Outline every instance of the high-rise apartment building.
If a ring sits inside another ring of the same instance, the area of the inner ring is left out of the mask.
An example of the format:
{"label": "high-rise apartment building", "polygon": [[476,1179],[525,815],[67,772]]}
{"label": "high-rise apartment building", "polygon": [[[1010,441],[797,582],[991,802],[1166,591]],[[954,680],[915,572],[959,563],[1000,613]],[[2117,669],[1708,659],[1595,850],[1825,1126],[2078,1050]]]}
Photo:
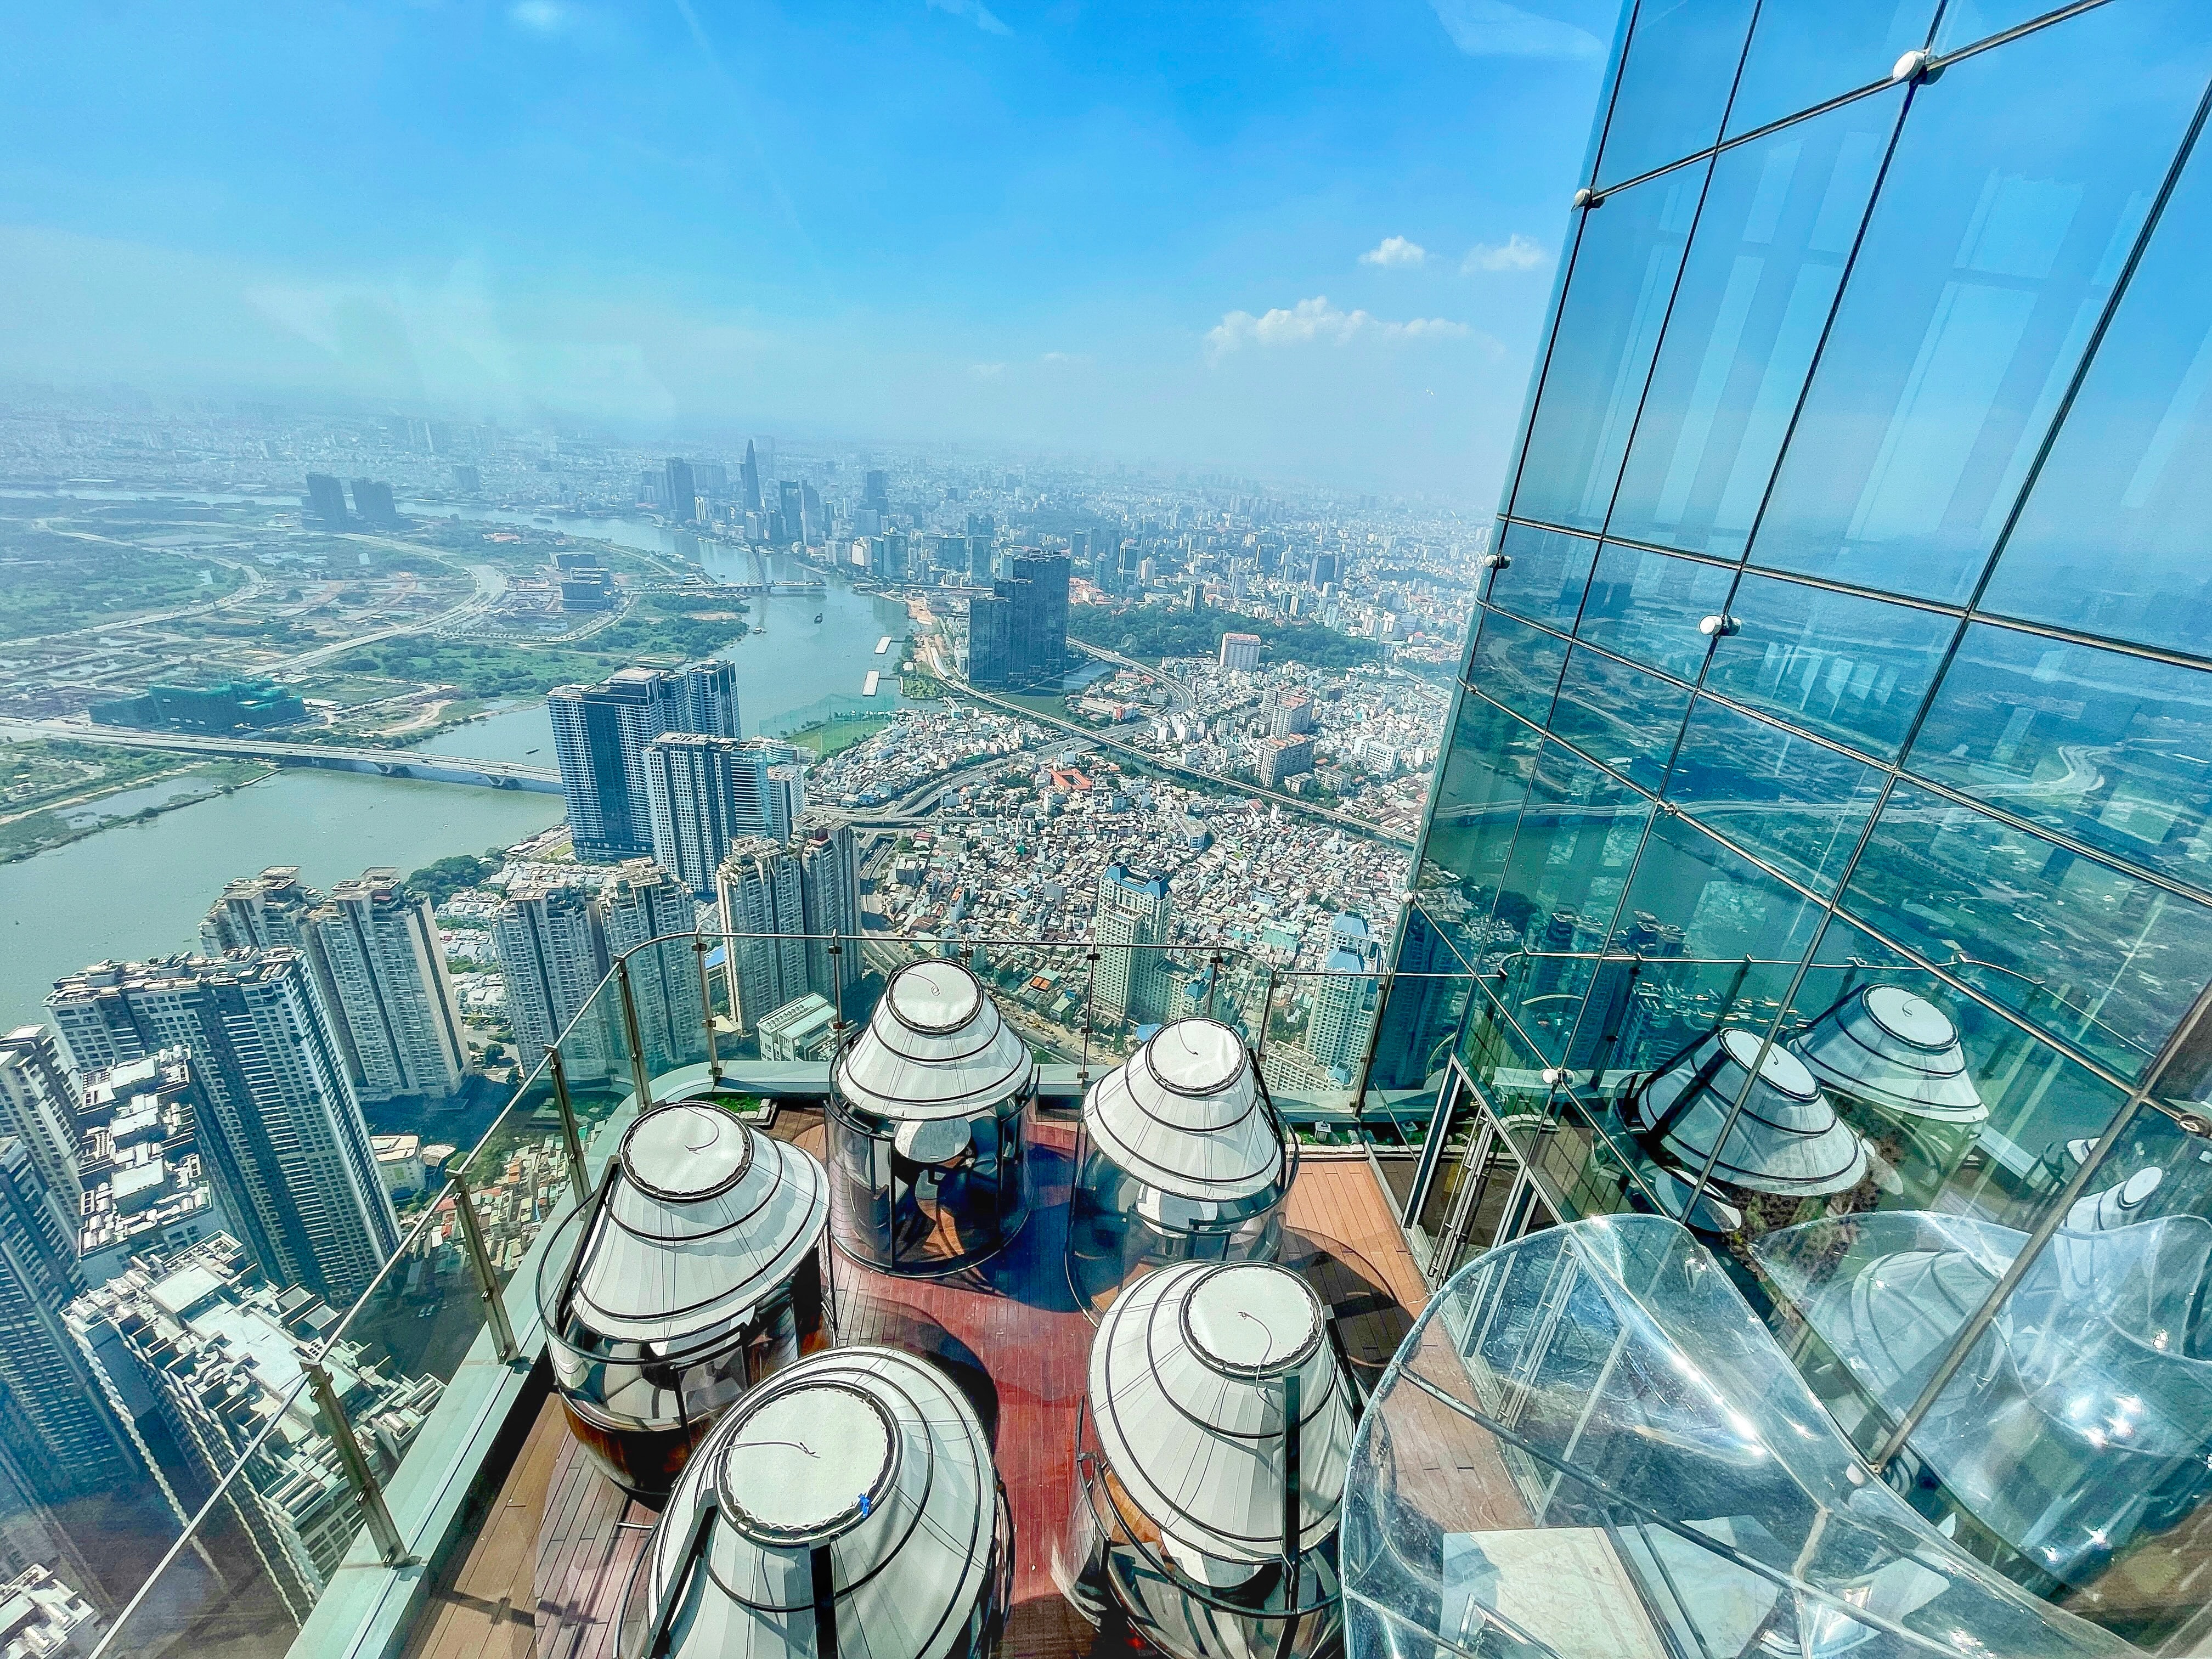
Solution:
{"label": "high-rise apartment building", "polygon": [[645,762],[653,857],[702,899],[714,895],[714,875],[732,842],[745,836],[766,836],[779,842],[789,839],[804,809],[803,775],[790,765],[798,752],[790,745],[771,739],[745,739],[679,732],[658,738],[646,746]]}
{"label": "high-rise apartment building", "polygon": [[141,963],[100,963],[60,981],[46,1000],[48,1012],[76,1070],[88,1073],[183,1046],[197,1063],[205,1099],[196,1126],[198,1155],[223,1209],[271,1279],[343,1302],[357,1297],[398,1242],[396,1221],[375,1166],[357,1096],[301,952],[274,946],[211,958],[181,956]]}
{"label": "high-rise apartment building", "polygon": [[204,953],[283,945],[301,952],[359,1099],[368,1104],[413,1095],[442,1099],[460,1089],[468,1072],[468,1054],[458,1004],[428,902],[404,886],[395,868],[374,869],[337,884],[327,896],[301,883],[296,866],[273,866],[258,876],[231,882],[202,922],[200,935]]}
{"label": "high-rise apartment building", "polygon": [[303,516],[325,529],[342,530],[347,527],[349,521],[343,483],[336,476],[311,472],[306,478],[307,490]]}
{"label": "high-rise apartment building", "polygon": [[1142,947],[1164,945],[1168,937],[1170,889],[1165,877],[1142,873],[1118,862],[1109,866],[1099,876],[1091,928],[1091,940],[1100,951],[1093,973],[1092,1009],[1100,1018],[1148,1025],[1169,1018],[1174,977],[1163,950]]}
{"label": "high-rise apartment building", "polygon": [[718,872],[717,886],[726,945],[726,965],[735,1014],[741,1030],[752,1030],[767,1013],[805,994],[809,988],[803,854],[794,845],[754,836],[733,843]]}
{"label": "high-rise apartment building", "polygon": [[77,1250],[77,1192],[50,1189],[22,1140],[0,1135],[0,1451],[18,1481],[44,1502],[58,1503],[125,1478],[131,1466],[127,1443],[63,1321],[63,1310],[86,1288]]}
{"label": "high-rise apartment building", "polygon": [[1379,982],[1376,977],[1381,948],[1362,916],[1345,912],[1333,919],[1322,966],[1323,976],[1315,982],[1305,1046],[1320,1066],[1340,1081],[1350,1081],[1363,1060],[1374,1019]]}
{"label": "high-rise apartment building", "polygon": [[80,1180],[75,1096],[51,1030],[36,1024],[16,1028],[0,1038],[0,1134],[21,1139],[44,1185],[73,1206]]}
{"label": "high-rise apartment building", "polygon": [[1257,749],[1257,776],[1262,787],[1280,789],[1294,776],[1314,770],[1314,744],[1311,736],[1273,737],[1260,740]]}
{"label": "high-rise apartment building", "polygon": [[807,939],[806,983],[808,989],[842,1010],[846,994],[861,976],[862,966],[857,939],[862,929],[857,836],[848,824],[842,824],[834,829],[817,830],[805,840],[801,850],[803,916]]}
{"label": "high-rise apartment building", "polygon": [[[116,1414],[183,1522],[190,1516],[182,1493],[210,1492],[244,1459],[244,1475],[227,1488],[225,1503],[254,1547],[287,1607],[301,1619],[329,1583],[361,1526],[360,1512],[312,1393],[300,1385],[304,1363],[320,1355],[337,1314],[310,1295],[266,1283],[237,1240],[220,1235],[168,1260],[143,1259],[68,1306],[67,1325],[92,1379],[86,1394]],[[444,1390],[435,1376],[408,1376],[371,1360],[361,1343],[341,1339],[322,1359],[364,1456],[380,1478],[387,1478],[412,1445]],[[281,1414],[283,1425],[246,1457],[264,1424]]]}
{"label": "high-rise apartment building", "polygon": [[1869,1464],[1853,1476],[1889,1484],[2002,1575],[2158,1652],[2188,1652],[2203,1634],[2206,1419],[2166,1417],[2204,1369],[2201,1260],[2154,1267],[2180,1237],[2212,1237],[2206,1027],[2182,1034],[2212,973],[2212,658],[2201,489],[2212,462],[2203,250],[2212,235],[2212,142],[2203,131],[2212,12],[2124,3],[2087,7],[1638,7],[1607,88],[1456,697],[1402,931],[1371,1083],[1434,1102],[1427,1146],[1449,1148],[1404,1211],[1437,1278],[1482,1248],[1556,1220],[1629,1207],[1686,1218]]}
{"label": "high-rise apartment building", "polygon": [[392,487],[388,482],[365,478],[356,478],[352,489],[356,514],[363,524],[380,528],[397,526],[398,517]]}
{"label": "high-rise apartment building", "polygon": [[738,735],[738,708],[732,664],[711,660],[671,671],[629,667],[598,685],[557,687],[547,698],[572,835],[579,858],[609,862],[651,853],[653,843],[646,749],[653,739],[668,732],[691,732],[735,738]]}
{"label": "high-rise apartment building", "polygon": [[77,1228],[81,1261],[87,1281],[98,1284],[121,1273],[134,1255],[173,1252],[232,1229],[210,1182],[198,1149],[198,1124],[209,1108],[190,1049],[177,1047],[83,1075],[77,1119],[82,1201]]}
{"label": "high-rise apartment building", "polygon": [[[592,994],[609,969],[601,917],[589,894],[575,886],[524,885],[511,889],[493,921],[494,947],[506,980],[508,1018],[520,1053],[533,1059],[557,1042],[568,1074],[578,1080],[595,1080],[609,1076],[618,1052],[603,1001],[595,1003]],[[564,1039],[562,1034],[588,1007],[594,1012]]]}
{"label": "high-rise apartment building", "polygon": [[1226,632],[1222,635],[1219,646],[1218,666],[1234,672],[1250,672],[1257,669],[1262,644],[1260,636],[1249,633]]}
{"label": "high-rise apartment building", "polygon": [[696,907],[690,887],[653,860],[640,859],[620,864],[596,901],[608,961],[624,957],[648,1066],[656,1072],[703,1058],[705,1012],[699,954],[695,946]]}

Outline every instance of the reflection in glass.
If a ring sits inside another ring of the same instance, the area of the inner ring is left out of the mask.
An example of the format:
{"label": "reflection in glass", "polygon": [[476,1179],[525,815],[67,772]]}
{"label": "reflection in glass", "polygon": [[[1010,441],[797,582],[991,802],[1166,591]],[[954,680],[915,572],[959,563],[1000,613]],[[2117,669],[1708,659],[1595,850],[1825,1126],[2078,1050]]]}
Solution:
{"label": "reflection in glass", "polygon": [[1468,671],[1468,684],[1540,726],[1547,716],[1568,647],[1565,640],[1500,613],[1484,614]]}
{"label": "reflection in glass", "polygon": [[1637,9],[1633,33],[1620,68],[1595,177],[1608,186],[1711,147],[1717,140],[1753,9],[1752,0],[1650,0]]}
{"label": "reflection in glass", "polygon": [[1615,660],[1583,646],[1569,655],[1549,720],[1549,730],[1653,793],[1661,788],[1691,695],[1686,688]]}
{"label": "reflection in glass", "polygon": [[1971,1152],[1990,1112],[1967,1066],[1956,1027],[1939,1006],[1892,979],[1856,987],[1790,1039],[1790,1047],[1869,1146],[1881,1169],[1884,1190],[1928,1202]]}
{"label": "reflection in glass", "polygon": [[1733,568],[1679,558],[1645,550],[1607,543],[1601,553],[1577,630],[1577,636],[1692,683],[1705,659],[1709,639],[1698,629],[1702,618],[1724,611],[1736,574]]}
{"label": "reflection in glass", "polygon": [[1492,574],[1486,599],[1488,605],[1565,632],[1571,631],[1597,550],[1597,544],[1589,538],[1526,525],[1511,525],[1505,529],[1501,548],[1510,562]]}
{"label": "reflection in glass", "polygon": [[2212,514],[2212,314],[2202,302],[2203,273],[2212,264],[2212,147],[2199,142],[2180,175],[1996,565],[1982,603],[1993,612],[2202,655],[2212,651],[2212,573],[2204,528]]}
{"label": "reflection in glass", "polygon": [[1868,1170],[1868,1152],[1863,1141],[1841,1120],[1805,1063],[1783,1045],[1765,1044],[1760,1035],[1742,1027],[1728,1027],[1699,1042],[1632,1091],[1625,1108],[1628,1123],[1661,1164],[1694,1185],[1702,1172],[1723,1188],[1796,1200],[1839,1193],[1856,1186]]}
{"label": "reflection in glass", "polygon": [[1441,923],[1455,929],[1486,920],[1542,740],[1540,734],[1479,694],[1463,691],[1444,758],[1419,875],[1425,907]]}
{"label": "reflection in glass", "polygon": [[1603,526],[1709,165],[1701,162],[1619,192],[1583,215],[1549,358],[1545,366],[1511,505],[1514,516],[1595,531]]}
{"label": "reflection in glass", "polygon": [[1904,100],[1902,89],[1857,101],[1721,155],[1713,172],[1607,526],[1608,534],[1732,556],[1741,554],[1763,498]]}
{"label": "reflection in glass", "polygon": [[1668,798],[1730,840],[1765,858],[1817,890],[1828,892],[1837,882],[1881,793],[1881,775],[1860,762],[1702,697],[1691,716],[1666,789]]}
{"label": "reflection in glass", "polygon": [[1750,556],[1756,562],[1931,599],[1962,601],[1977,580],[2203,90],[2212,15],[2201,5],[2101,5],[2051,28],[1952,64],[1916,92]]}
{"label": "reflection in glass", "polygon": [[2206,834],[2212,791],[2212,673],[1976,623],[1968,628],[1915,739],[1910,765],[1913,770],[2114,855],[2197,885],[2212,884],[2212,836]]}
{"label": "reflection in glass", "polygon": [[1747,133],[1853,90],[1887,81],[1899,56],[1926,46],[1936,0],[1862,0],[1862,3],[1838,6],[1829,0],[1763,0],[1728,120],[1729,136]]}
{"label": "reflection in glass", "polygon": [[2040,1027],[2071,1041],[2124,1076],[2138,1073],[2195,995],[2212,953],[2212,910],[1966,807],[1902,784],[1893,789],[1845,892],[1844,908]]}

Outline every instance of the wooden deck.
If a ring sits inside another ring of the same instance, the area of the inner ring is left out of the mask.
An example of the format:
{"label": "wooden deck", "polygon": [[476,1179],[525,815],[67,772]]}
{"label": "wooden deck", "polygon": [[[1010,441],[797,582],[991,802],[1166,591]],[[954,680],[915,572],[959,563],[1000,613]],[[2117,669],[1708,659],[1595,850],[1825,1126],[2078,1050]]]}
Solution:
{"label": "wooden deck", "polygon": [[[1109,1644],[1066,1604],[1051,1576],[1052,1553],[1073,1503],[1073,1440],[1093,1328],[1069,1293],[1061,1253],[1074,1135],[1072,1123],[1039,1125],[1031,1153],[1032,1217],[1012,1246],[980,1268],[950,1280],[894,1279],[837,1259],[836,1291],[841,1340],[886,1343],[930,1356],[958,1381],[990,1430],[1014,1519],[1017,1574],[1006,1652],[1012,1659],[1106,1659]],[[548,1400],[475,1536],[461,1545],[433,1587],[405,1650],[411,1659],[612,1659],[620,1599],[654,1516],[609,1485],[568,1437],[557,1402]],[[1288,1201],[1285,1250],[1347,1316],[1342,1327],[1353,1364],[1371,1381],[1424,1293],[1384,1194],[1364,1159],[1306,1159]],[[820,1123],[787,1115],[775,1132],[819,1152]]]}

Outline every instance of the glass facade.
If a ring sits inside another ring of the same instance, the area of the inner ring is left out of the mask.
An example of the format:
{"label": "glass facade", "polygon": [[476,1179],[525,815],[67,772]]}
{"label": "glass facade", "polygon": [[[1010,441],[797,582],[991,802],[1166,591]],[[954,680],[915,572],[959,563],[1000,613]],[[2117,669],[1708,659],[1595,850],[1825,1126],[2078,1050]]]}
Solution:
{"label": "glass facade", "polygon": [[2154,1653],[2196,1653],[2212,1635],[2212,1015],[2201,1017],[2212,961],[2212,565],[2203,548],[2212,393],[2212,145],[2201,137],[2212,70],[2212,8],[2169,0],[2060,5],[1643,0],[1632,9],[1592,155],[1425,825],[1397,966],[1469,975],[1454,997],[1392,994],[1381,1012],[1370,1087],[1433,1100],[1428,1147],[1403,1215],[1437,1284],[1486,1248],[1581,1216],[1641,1210],[1686,1221],[1870,1469],[1960,1548],[2021,1588]]}

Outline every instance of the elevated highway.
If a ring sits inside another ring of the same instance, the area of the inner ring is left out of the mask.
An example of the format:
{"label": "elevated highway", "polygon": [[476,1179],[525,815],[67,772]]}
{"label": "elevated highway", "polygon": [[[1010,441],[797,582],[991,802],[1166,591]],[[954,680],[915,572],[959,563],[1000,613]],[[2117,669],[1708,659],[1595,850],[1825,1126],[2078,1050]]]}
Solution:
{"label": "elevated highway", "polygon": [[0,719],[0,738],[61,740],[200,756],[264,760],[283,767],[302,767],[546,793],[561,793],[557,769],[433,753],[419,750],[360,748],[285,742],[276,738],[141,731],[76,721]]}

